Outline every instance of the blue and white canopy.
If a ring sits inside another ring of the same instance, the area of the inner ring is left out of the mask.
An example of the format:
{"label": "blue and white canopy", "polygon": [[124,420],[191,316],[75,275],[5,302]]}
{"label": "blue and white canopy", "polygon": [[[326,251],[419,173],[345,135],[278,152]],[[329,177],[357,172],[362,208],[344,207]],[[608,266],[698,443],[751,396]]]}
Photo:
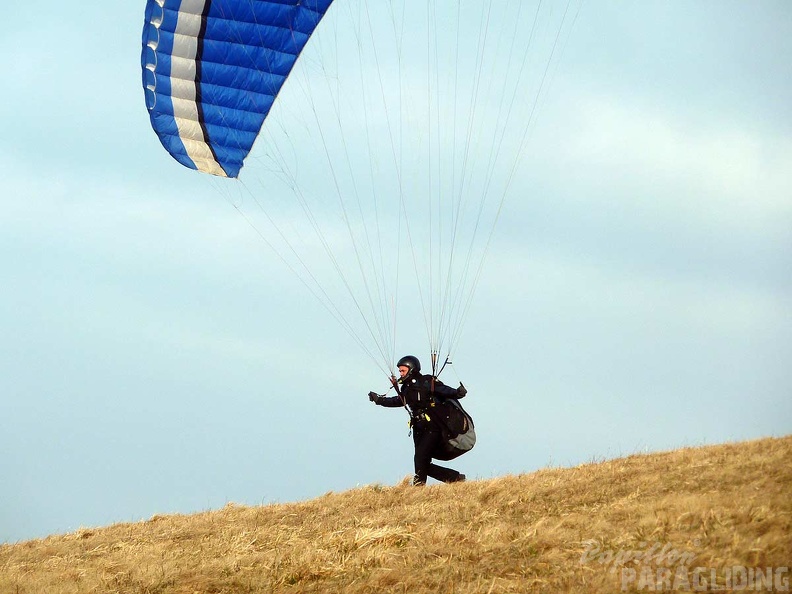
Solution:
{"label": "blue and white canopy", "polygon": [[183,165],[204,172],[225,177],[237,176],[278,93],[302,50],[333,0],[147,0],[142,54],[143,84],[152,126],[168,152]]}

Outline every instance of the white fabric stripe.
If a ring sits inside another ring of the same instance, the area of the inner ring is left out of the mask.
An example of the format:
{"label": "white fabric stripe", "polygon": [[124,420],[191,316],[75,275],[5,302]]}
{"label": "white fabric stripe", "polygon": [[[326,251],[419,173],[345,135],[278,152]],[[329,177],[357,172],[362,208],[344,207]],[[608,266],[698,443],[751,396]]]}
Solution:
{"label": "white fabric stripe", "polygon": [[197,14],[191,14],[188,10],[186,13],[183,9],[184,3],[183,1],[180,7],[176,28],[174,32],[175,35],[196,36],[200,30],[201,24],[201,11]]}
{"label": "white fabric stripe", "polygon": [[[197,119],[197,109],[195,109],[195,85],[194,78],[190,79],[182,78],[175,79],[171,78],[171,98],[174,105],[174,111],[176,108],[176,100],[187,101],[191,101],[195,110],[195,116]],[[183,115],[185,113],[184,108],[180,108]]]}
{"label": "white fabric stripe", "polygon": [[[174,36],[173,47],[171,52],[171,56],[194,61],[197,51],[197,37],[182,33],[176,33]],[[196,36],[200,30],[200,22],[199,26],[196,30]],[[181,12],[179,18],[181,21]]]}
{"label": "white fabric stripe", "polygon": [[187,141],[203,142],[203,132],[200,126],[197,122],[190,120],[183,120],[180,122],[176,122],[183,127],[184,136],[179,136],[182,141],[188,140]]}
{"label": "white fabric stripe", "polygon": [[[197,37],[201,27],[201,16],[207,0],[183,0],[180,6],[174,39],[172,55],[182,57],[187,64],[178,64],[175,74],[172,68],[170,75],[172,88],[178,89],[178,97],[172,97],[175,119],[180,138],[184,145],[188,155],[200,171],[224,177],[227,175],[213,157],[199,124],[199,113],[196,101],[197,91],[195,79],[196,65],[195,61],[198,47]],[[180,75],[192,71],[192,77],[188,79]]]}
{"label": "white fabric stripe", "polygon": [[200,15],[203,14],[204,8],[205,8],[206,0],[182,0],[180,4],[179,9],[180,13],[188,13]]}
{"label": "white fabric stripe", "polygon": [[206,143],[201,140],[197,141],[182,137],[181,139],[189,151],[191,158],[197,163],[215,163],[214,158]]}

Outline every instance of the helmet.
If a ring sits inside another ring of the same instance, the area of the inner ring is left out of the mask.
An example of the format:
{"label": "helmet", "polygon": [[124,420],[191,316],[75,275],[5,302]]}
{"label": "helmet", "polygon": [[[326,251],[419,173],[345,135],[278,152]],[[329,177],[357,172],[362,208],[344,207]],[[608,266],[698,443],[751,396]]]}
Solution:
{"label": "helmet", "polygon": [[401,358],[397,363],[397,368],[404,366],[410,370],[408,375],[420,373],[421,367],[420,360],[419,362],[418,358],[412,355],[408,355]]}

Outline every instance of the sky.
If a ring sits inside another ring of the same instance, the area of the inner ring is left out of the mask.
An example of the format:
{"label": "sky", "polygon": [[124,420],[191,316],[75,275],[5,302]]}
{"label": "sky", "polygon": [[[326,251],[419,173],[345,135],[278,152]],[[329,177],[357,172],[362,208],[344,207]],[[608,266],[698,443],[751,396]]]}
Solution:
{"label": "sky", "polygon": [[[140,83],[140,43],[144,3],[83,3],[83,10],[49,0],[12,5],[0,41],[6,71],[0,82],[5,107],[0,114],[0,439],[0,542],[15,542],[88,527],[219,508],[229,502],[251,505],[296,501],[372,483],[395,484],[412,471],[412,447],[403,410],[373,407],[365,395],[388,388],[382,373],[271,251],[214,185],[168,158],[151,129]],[[792,433],[792,40],[792,7],[786,2],[618,2],[584,1],[555,62],[512,189],[502,211],[466,325],[445,381],[465,383],[479,441],[474,450],[450,464],[470,477],[482,479],[647,452]],[[425,332],[404,327],[396,344],[397,353],[426,357]]]}

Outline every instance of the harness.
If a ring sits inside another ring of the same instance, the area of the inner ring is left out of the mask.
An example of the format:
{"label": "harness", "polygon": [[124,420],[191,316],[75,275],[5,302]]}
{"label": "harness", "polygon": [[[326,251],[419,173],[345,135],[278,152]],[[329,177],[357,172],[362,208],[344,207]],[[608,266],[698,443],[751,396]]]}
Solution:
{"label": "harness", "polygon": [[[399,396],[403,406],[407,412],[410,418],[408,422],[409,431],[408,435],[412,434],[412,428],[420,424],[428,424],[432,423],[432,418],[427,410],[435,406],[436,402],[434,396],[434,390],[436,377],[432,376],[430,384],[429,405],[427,407],[414,410],[407,404],[405,397],[397,379],[393,377],[391,379],[392,386]],[[418,390],[419,396],[420,399],[420,390]]]}

